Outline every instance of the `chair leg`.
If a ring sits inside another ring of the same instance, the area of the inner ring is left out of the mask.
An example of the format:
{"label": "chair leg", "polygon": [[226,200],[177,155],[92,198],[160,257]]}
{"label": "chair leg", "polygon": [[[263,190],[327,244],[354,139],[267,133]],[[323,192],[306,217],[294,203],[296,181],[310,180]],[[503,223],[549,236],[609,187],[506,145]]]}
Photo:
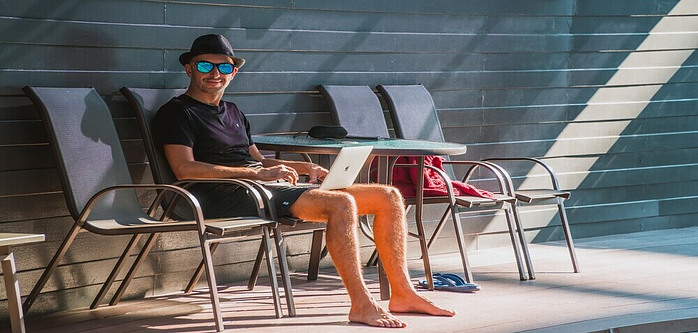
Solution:
{"label": "chair leg", "polygon": [[13,333],[24,333],[26,330],[23,319],[24,315],[22,309],[20,287],[19,282],[16,275],[17,271],[13,252],[9,246],[0,246],[0,265],[2,269],[3,279],[7,297],[8,309],[11,331]]}
{"label": "chair leg", "polygon": [[[423,205],[415,205],[415,222],[417,230],[417,237],[419,241],[420,249],[422,257],[423,264],[425,272],[425,277],[427,284],[428,290],[434,290],[433,278],[428,250],[428,245],[426,239],[426,233],[424,228],[423,219]],[[418,193],[418,202],[422,202],[423,198],[421,193]]]}
{"label": "chair leg", "polygon": [[[205,264],[203,260],[202,260],[192,276],[192,277],[184,290],[184,293],[191,293],[196,287],[200,278],[204,271],[204,266]],[[218,242],[210,244],[210,248],[211,254],[213,254],[217,248],[219,244]]]}
{"label": "chair leg", "polygon": [[566,241],[573,267],[574,273],[579,273],[580,271],[576,255],[575,247],[574,246],[570,228],[565,210],[564,204],[562,203],[562,199],[557,199],[560,200],[557,206],[558,206],[558,210],[560,215],[561,223]]}
{"label": "chair leg", "polygon": [[202,252],[207,280],[214,319],[217,332],[222,332],[224,328],[220,306],[220,299],[219,301],[217,286],[209,243],[206,239],[205,236],[200,234],[200,248]]}
{"label": "chair leg", "polygon": [[253,290],[256,285],[260,270],[262,262],[264,259],[264,245],[261,241],[260,244],[253,267],[251,273],[248,283],[248,290]]}
{"label": "chair leg", "polygon": [[535,275],[527,240],[525,234],[525,229],[523,226],[521,217],[518,209],[518,205],[513,205],[512,211],[514,215],[515,219],[514,219],[516,226],[519,231],[519,237],[523,254],[527,269],[528,273],[528,279],[533,280],[535,279]]}
{"label": "chair leg", "polygon": [[25,313],[28,311],[38,295],[48,281],[49,278],[56,268],[59,262],[65,255],[68,249],[81,229],[81,226],[74,224],[61,245],[32,290],[26,299],[23,305],[23,309]]}
{"label": "chair leg", "polygon": [[313,281],[317,280],[319,272],[319,267],[320,261],[322,257],[323,248],[323,244],[324,230],[315,230],[313,232],[309,263],[308,270],[307,280]]}
{"label": "chair leg", "polygon": [[113,296],[109,304],[112,306],[118,304],[126,289],[135,275],[136,272],[154,245],[159,235],[158,233],[154,233],[149,236],[139,254],[124,278],[116,292]]}
{"label": "chair leg", "polygon": [[378,254],[376,249],[375,248],[367,261],[366,266],[367,267],[376,266],[378,263]]}
{"label": "chair leg", "polygon": [[132,236],[127,246],[124,250],[117,263],[103,285],[91,304],[90,309],[96,309],[99,305],[106,294],[110,288],[123,267],[125,263],[127,258],[129,258],[132,251],[137,244],[141,237],[141,234],[137,234]]}
{"label": "chair leg", "polygon": [[[506,218],[511,242],[515,257],[518,271],[520,276],[520,280],[523,281],[534,278],[532,266],[530,262],[530,256],[528,253],[528,248],[518,214],[515,203],[506,203],[510,206],[505,209]],[[521,248],[524,252],[524,256],[528,270],[529,275],[527,275],[521,255],[520,250]]]}
{"label": "chair leg", "polygon": [[286,252],[282,234],[279,230],[274,230],[274,238],[277,251],[277,257],[279,264],[279,268],[281,272],[283,285],[289,314],[290,317],[295,317],[296,315],[295,302],[293,296],[293,292],[292,285],[289,273],[289,269],[287,261],[287,254]]}
{"label": "chair leg", "polygon": [[430,260],[424,227],[423,222],[421,218],[416,220],[416,224],[418,235],[418,239],[424,268],[427,285],[429,290],[434,290],[432,271],[431,269]]}
{"label": "chair leg", "polygon": [[377,266],[378,275],[379,283],[379,294],[381,300],[390,300],[391,295],[390,286],[383,264],[378,257]]}
{"label": "chair leg", "polygon": [[272,294],[275,310],[276,318],[280,318],[283,317],[281,303],[279,295],[279,289],[278,282],[273,259],[272,248],[270,237],[269,228],[263,227],[263,238],[262,242],[264,245],[264,250],[266,258],[268,272]]}
{"label": "chair leg", "polygon": [[471,283],[474,281],[472,273],[467,256],[467,250],[463,232],[462,225],[457,207],[450,207],[451,217],[452,218],[461,257],[462,264],[464,271],[464,275],[466,282]]}

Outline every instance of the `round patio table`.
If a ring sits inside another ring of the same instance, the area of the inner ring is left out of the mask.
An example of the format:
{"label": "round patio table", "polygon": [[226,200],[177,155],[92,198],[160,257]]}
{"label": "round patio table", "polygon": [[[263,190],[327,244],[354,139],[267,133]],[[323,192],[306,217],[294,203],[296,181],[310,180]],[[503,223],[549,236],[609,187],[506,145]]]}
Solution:
{"label": "round patio table", "polygon": [[[258,149],[280,152],[286,152],[316,154],[322,159],[320,163],[325,166],[329,165],[329,155],[336,155],[344,147],[373,145],[371,156],[376,157],[378,182],[385,184],[389,183],[390,177],[389,172],[390,166],[398,156],[417,156],[418,166],[417,202],[415,212],[415,217],[418,233],[409,235],[419,238],[427,283],[433,290],[433,282],[422,218],[424,157],[430,155],[460,155],[465,153],[467,149],[465,145],[456,143],[403,139],[368,137],[349,137],[342,139],[317,139],[310,137],[306,134],[290,134],[286,135],[261,135],[253,136],[253,140]],[[381,300],[386,300],[390,298],[389,286],[379,261],[379,275]],[[360,226],[363,233],[372,240],[372,231],[367,219],[362,219]],[[368,171],[362,173],[361,180],[368,180]],[[371,164],[372,158],[368,158],[364,170],[370,170],[366,167]]]}

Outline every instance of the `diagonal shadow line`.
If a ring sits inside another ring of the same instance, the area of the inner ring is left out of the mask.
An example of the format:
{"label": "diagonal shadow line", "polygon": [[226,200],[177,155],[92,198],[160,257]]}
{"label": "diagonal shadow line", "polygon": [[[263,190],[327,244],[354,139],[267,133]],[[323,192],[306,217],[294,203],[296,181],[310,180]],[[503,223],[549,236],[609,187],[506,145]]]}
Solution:
{"label": "diagonal shadow line", "polygon": [[[579,133],[584,133],[584,129],[602,122],[610,125],[605,136],[611,139],[596,141],[594,151],[608,153],[621,137],[621,135],[634,119],[638,117],[650,102],[653,96],[681,69],[683,64],[693,53],[698,43],[698,34],[693,33],[677,34],[672,38],[666,38],[665,32],[689,32],[698,31],[698,18],[695,14],[694,3],[689,0],[680,0],[653,28],[643,42],[618,67],[616,72],[602,88],[598,89],[588,101],[586,107],[564,128],[543,158],[551,158],[571,155],[569,151],[578,151]],[[565,187],[576,190],[588,177],[600,157],[576,160],[575,172],[587,173],[582,177],[576,177]],[[623,91],[633,91],[633,103],[627,103],[612,112],[608,112],[608,105],[617,102]],[[535,178],[535,172],[531,170],[520,187],[532,186]],[[630,76],[627,71],[638,68],[653,68],[657,70],[637,71]],[[552,220],[557,212],[550,210],[545,218]],[[660,49],[666,51],[643,52]]]}

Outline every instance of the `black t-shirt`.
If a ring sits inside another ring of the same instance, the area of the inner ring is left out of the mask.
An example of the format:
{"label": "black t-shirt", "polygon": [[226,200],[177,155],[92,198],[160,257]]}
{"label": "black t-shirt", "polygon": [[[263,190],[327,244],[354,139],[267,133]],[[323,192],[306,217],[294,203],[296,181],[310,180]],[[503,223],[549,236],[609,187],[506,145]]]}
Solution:
{"label": "black t-shirt", "polygon": [[[157,145],[174,144],[184,145],[192,148],[195,160],[218,165],[262,168],[261,162],[254,160],[248,151],[253,142],[250,131],[250,125],[243,113],[231,102],[221,101],[217,107],[202,103],[186,95],[181,95],[172,99],[159,109],[151,124],[154,140]],[[208,218],[257,215],[257,209],[253,199],[244,188],[235,185],[214,183],[199,183],[188,188],[200,202],[204,215]],[[289,208],[306,189],[293,187],[276,187],[271,190],[273,194],[272,199],[277,211],[277,216],[290,216]],[[192,218],[190,209],[181,199],[174,212],[177,217]]]}
{"label": "black t-shirt", "polygon": [[210,106],[183,94],[172,99],[159,109],[152,123],[152,129],[155,142],[159,145],[172,144],[184,145],[192,148],[195,160],[218,165],[231,166],[261,167],[261,163],[253,159],[249,152],[249,147],[254,143],[251,136],[249,123],[244,115],[233,102],[221,101],[218,106]]}

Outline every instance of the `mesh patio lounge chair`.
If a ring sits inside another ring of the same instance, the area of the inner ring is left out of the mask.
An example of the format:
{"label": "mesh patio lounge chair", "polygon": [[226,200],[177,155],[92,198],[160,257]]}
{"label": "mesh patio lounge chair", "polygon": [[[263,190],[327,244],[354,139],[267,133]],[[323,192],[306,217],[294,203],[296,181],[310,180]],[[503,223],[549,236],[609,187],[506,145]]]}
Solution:
{"label": "mesh patio lounge chair", "polygon": [[[128,88],[130,87],[122,87],[121,92],[135,111],[153,176],[155,182],[161,184],[170,184],[176,182],[176,178],[172,172],[161,148],[157,147],[153,140],[150,127],[153,118],[160,107],[172,98],[183,93],[185,89]],[[312,231],[313,233],[307,280],[317,280],[319,270],[319,264],[322,254],[322,247],[325,224],[309,222],[290,218],[276,218],[275,213],[272,209],[267,215],[279,223],[274,235],[278,233],[286,235],[297,233],[306,233]],[[254,287],[263,258],[263,249],[260,247],[250,279],[248,287],[251,291]],[[195,286],[203,270],[203,265],[200,265],[184,292],[190,292]],[[283,279],[288,304],[292,303],[292,291],[289,280]],[[285,247],[277,241],[277,252],[279,256],[285,256]],[[257,187],[261,194],[265,193],[259,185],[253,182],[247,182],[252,186]],[[309,156],[305,153],[303,157],[306,161],[310,161]],[[190,182],[185,180],[177,184],[189,184]]]}
{"label": "mesh patio lounge chair", "polygon": [[[197,199],[181,187],[161,184],[132,184],[124,155],[107,104],[93,88],[43,88],[25,87],[24,91],[40,111],[54,155],[68,208],[75,222],[54,256],[24,303],[24,308],[28,310],[43,288],[79,232],[87,230],[96,234],[108,236],[129,235],[131,240],[93,303],[92,308],[97,306],[143,235],[151,235],[151,241],[158,233],[190,231],[197,233],[205,265],[209,292],[217,332],[224,329],[210,247],[220,242],[261,235],[266,255],[273,298],[277,317],[282,316],[275,270],[271,254],[270,230],[276,227],[277,222],[264,218],[264,200],[253,188],[249,188],[257,203],[258,216],[205,220]],[[156,219],[158,205],[165,197],[164,192],[188,203],[195,220],[179,221],[169,220],[167,210]],[[160,192],[146,214],[144,213],[134,190],[156,190]],[[144,256],[151,245],[145,244],[139,256]],[[243,182],[238,182],[240,186],[248,186]],[[282,262],[286,257],[279,256]]]}
{"label": "mesh patio lounge chair", "polygon": [[[380,85],[376,88],[386,100],[397,137],[406,138],[416,138],[443,142],[444,138],[432,96],[423,85]],[[512,187],[514,194],[518,200],[517,205],[521,202],[533,204],[557,204],[563,230],[574,271],[579,272],[573,241],[564,207],[563,201],[569,197],[569,192],[560,190],[555,172],[541,160],[534,158],[489,158],[482,161],[489,162],[522,162],[532,164],[536,164],[542,168],[550,179],[551,187],[547,188],[525,189],[516,189]],[[524,234],[524,228],[520,225],[520,235],[522,246],[529,270],[529,278],[535,278]],[[465,178],[470,177],[471,168]]]}
{"label": "mesh patio lounge chair", "polygon": [[[330,111],[336,124],[347,128],[349,135],[360,136],[385,137],[388,131],[382,107],[375,93],[367,86],[348,86],[322,85],[317,88],[325,98],[330,106]],[[440,227],[447,218],[450,211],[454,225],[465,277],[468,283],[473,281],[472,274],[467,257],[465,243],[459,215],[459,207],[463,207],[469,212],[505,209],[512,242],[521,280],[527,279],[522,262],[517,238],[511,216],[513,205],[516,199],[507,193],[506,181],[501,174],[499,169],[492,167],[488,163],[459,161],[458,163],[481,167],[489,171],[498,182],[500,191],[496,194],[497,200],[472,196],[453,196],[452,191],[449,196],[437,197],[424,197],[424,204],[449,204],[449,210],[444,214]],[[415,237],[419,240],[425,271],[426,278],[429,289],[433,289],[433,283],[431,269],[429,260],[427,240],[422,219],[419,215],[415,217],[417,233],[410,232],[411,236]],[[408,209],[418,203],[416,198],[406,198],[405,202]],[[396,167],[414,167],[417,165],[396,165]],[[456,203],[451,210],[450,203]]]}

